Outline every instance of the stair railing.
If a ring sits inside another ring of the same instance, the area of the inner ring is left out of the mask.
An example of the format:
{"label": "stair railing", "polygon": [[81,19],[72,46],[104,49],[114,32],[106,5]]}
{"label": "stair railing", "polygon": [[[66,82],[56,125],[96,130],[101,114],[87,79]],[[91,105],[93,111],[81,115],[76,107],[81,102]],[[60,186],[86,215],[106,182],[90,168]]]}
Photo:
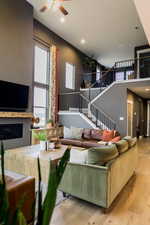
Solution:
{"label": "stair railing", "polygon": [[[102,74],[102,75],[99,80],[97,80],[89,87],[88,92],[89,99],[91,102],[91,92],[92,88],[96,86],[97,85],[98,85],[99,91],[99,93],[98,94],[102,92],[103,88],[107,87],[109,85],[113,82],[115,77],[114,75],[109,77],[113,78],[113,80],[110,80],[108,77],[108,76],[111,72],[114,73],[115,69],[115,64],[113,67],[108,69],[107,71],[97,72],[98,73]],[[93,74],[92,72],[91,74]]]}
{"label": "stair railing", "polygon": [[85,103],[86,102],[89,107],[89,103],[90,105],[90,112],[86,113],[86,116],[98,127],[102,129],[116,129],[116,124],[114,120],[112,120],[110,116],[104,112],[101,108],[96,106],[97,105],[91,104],[90,103],[90,102],[88,98],[81,93],[80,94],[80,102],[79,106],[80,104],[79,111],[84,114],[85,114],[83,110],[83,106]]}
{"label": "stair railing", "polygon": [[110,116],[99,107],[98,107],[92,103],[91,102],[92,99],[91,96],[92,89],[98,82],[99,90],[96,96],[93,97],[95,97],[100,94],[103,90],[103,88],[105,88],[112,83],[115,79],[115,64],[113,67],[108,69],[107,71],[103,72],[103,73],[99,80],[98,80],[91,85],[88,90],[86,97],[82,94],[80,94],[81,97],[85,99],[86,98],[87,103],[88,101],[88,117],[93,118],[94,118],[96,125],[96,126],[100,126],[103,129],[115,129],[116,127],[116,122],[113,120],[112,120],[111,116]]}
{"label": "stair railing", "polygon": [[[84,96],[81,92],[71,92],[69,93],[61,93],[59,97],[59,101],[64,105],[61,106],[61,109],[67,111],[71,110],[71,108],[76,108],[79,112],[84,114],[87,117],[98,127],[102,129],[115,129],[116,125],[116,123],[112,120],[110,116],[104,112],[101,108],[99,108],[93,104],[91,105],[90,110],[90,114],[88,111],[88,107],[90,102],[88,98],[89,97]],[[63,104],[63,103],[67,102],[67,104]],[[75,99],[75,103],[74,101]]]}
{"label": "stair railing", "polygon": [[107,114],[99,107],[95,106],[97,105],[91,104],[90,106],[90,110],[91,118],[94,118],[95,122],[97,127],[99,127],[104,130],[105,129],[110,130],[108,129],[112,130],[115,130],[116,128],[116,122]]}

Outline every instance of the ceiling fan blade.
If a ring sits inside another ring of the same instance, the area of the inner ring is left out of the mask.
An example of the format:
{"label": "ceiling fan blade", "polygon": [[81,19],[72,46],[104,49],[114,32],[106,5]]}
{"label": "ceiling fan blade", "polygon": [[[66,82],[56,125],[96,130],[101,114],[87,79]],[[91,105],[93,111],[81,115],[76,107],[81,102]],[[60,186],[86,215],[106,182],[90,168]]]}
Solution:
{"label": "ceiling fan blade", "polygon": [[68,15],[68,12],[62,5],[60,6],[59,7],[60,10],[65,16]]}
{"label": "ceiling fan blade", "polygon": [[48,8],[46,5],[44,6],[40,9],[40,12],[45,12]]}

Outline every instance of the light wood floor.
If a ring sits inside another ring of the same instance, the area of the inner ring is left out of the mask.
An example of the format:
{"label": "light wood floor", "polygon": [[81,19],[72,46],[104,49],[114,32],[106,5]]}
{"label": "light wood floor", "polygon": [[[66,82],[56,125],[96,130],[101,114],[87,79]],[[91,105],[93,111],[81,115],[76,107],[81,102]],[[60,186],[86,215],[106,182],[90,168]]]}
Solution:
{"label": "light wood floor", "polygon": [[139,156],[139,160],[138,167],[136,173],[136,177],[132,178],[120,194],[116,200],[111,211],[105,215],[101,208],[83,201],[74,198],[68,199],[64,201],[59,205],[55,209],[51,225],[112,225],[150,225],[150,138],[146,138],[138,141]]}

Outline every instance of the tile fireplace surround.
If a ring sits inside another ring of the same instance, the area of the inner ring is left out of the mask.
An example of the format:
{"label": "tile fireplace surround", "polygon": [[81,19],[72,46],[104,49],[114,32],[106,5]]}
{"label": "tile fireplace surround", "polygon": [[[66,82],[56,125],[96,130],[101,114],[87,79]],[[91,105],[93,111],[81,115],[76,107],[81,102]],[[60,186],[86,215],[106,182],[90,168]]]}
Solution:
{"label": "tile fireplace surround", "polygon": [[[31,130],[30,132],[31,126],[31,120],[33,116],[32,113],[13,112],[12,112],[0,112],[0,126],[2,126],[6,124],[6,132],[9,132],[9,130],[7,130],[8,125],[10,125],[12,126],[17,124],[21,126],[20,127],[22,126],[22,136],[21,134],[19,138],[16,134],[16,136],[17,138],[4,140],[4,146],[6,150],[8,149],[15,148],[23,146],[27,146],[30,145],[31,141]],[[14,129],[17,129],[17,126],[14,126]],[[17,133],[16,131],[13,133]]]}

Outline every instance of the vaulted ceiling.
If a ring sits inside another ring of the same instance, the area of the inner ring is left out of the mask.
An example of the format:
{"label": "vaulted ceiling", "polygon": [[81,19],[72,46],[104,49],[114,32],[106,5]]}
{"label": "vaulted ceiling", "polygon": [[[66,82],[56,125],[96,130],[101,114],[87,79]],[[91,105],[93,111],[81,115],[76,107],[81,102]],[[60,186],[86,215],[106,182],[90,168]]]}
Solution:
{"label": "vaulted ceiling", "polygon": [[[62,15],[60,11],[55,12],[51,10],[44,13],[40,13],[39,9],[47,0],[28,0],[34,7],[34,17],[53,31],[69,42],[73,45],[89,55],[93,55],[97,59],[103,64],[107,66],[113,65],[115,61],[122,60],[134,57],[134,47],[137,46],[144,45],[148,43],[137,13],[135,6],[132,0],[77,0],[67,1],[63,4],[70,14],[65,17],[65,22],[63,23],[59,22]],[[85,39],[87,43],[83,44],[80,43],[81,39]]]}

